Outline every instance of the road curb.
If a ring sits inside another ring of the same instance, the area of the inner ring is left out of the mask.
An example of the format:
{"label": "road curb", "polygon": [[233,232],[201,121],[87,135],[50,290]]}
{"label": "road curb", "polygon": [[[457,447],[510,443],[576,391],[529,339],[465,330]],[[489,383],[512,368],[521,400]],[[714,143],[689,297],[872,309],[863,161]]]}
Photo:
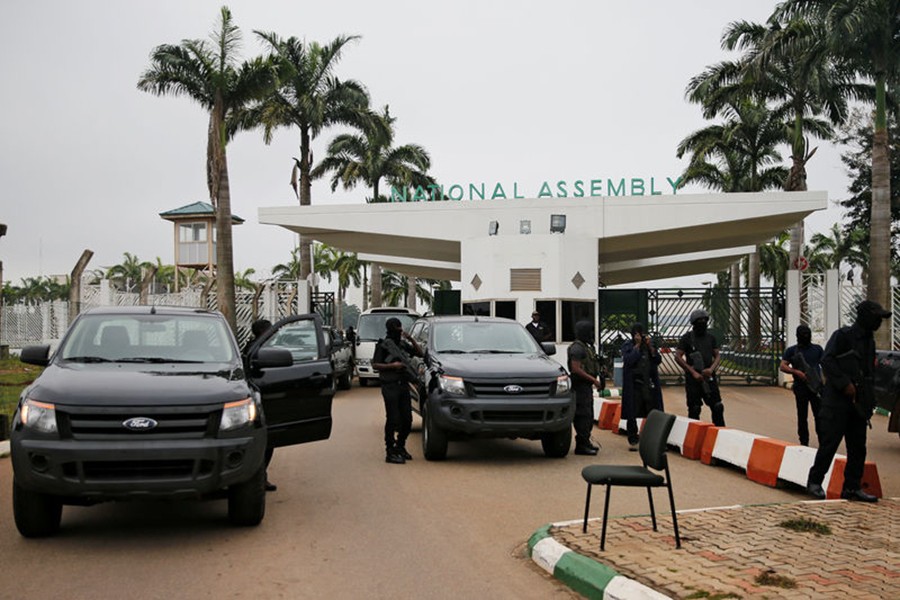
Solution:
{"label": "road curb", "polygon": [[529,555],[536,564],[575,591],[589,598],[608,600],[628,600],[632,599],[665,600],[670,598],[634,580],[620,574],[609,566],[574,552],[551,537],[549,532],[551,527],[570,525],[572,521],[545,525],[535,532],[528,541]]}

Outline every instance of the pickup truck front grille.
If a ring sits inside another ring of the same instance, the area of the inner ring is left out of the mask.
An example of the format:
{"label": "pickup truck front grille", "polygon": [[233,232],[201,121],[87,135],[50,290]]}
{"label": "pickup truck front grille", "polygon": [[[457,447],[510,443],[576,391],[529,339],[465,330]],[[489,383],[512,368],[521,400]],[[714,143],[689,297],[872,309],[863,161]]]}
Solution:
{"label": "pickup truck front grille", "polygon": [[[61,437],[82,440],[165,439],[200,439],[215,435],[221,415],[221,409],[212,410],[208,407],[142,407],[138,408],[124,407],[67,407],[57,410]],[[124,426],[128,419],[151,419],[157,424],[151,428],[134,430]]]}
{"label": "pickup truck front grille", "polygon": [[[84,479],[96,481],[156,480],[169,479],[185,479],[208,475],[212,472],[213,461],[177,460],[145,460],[143,461],[86,461],[81,463]],[[70,477],[78,476],[76,463],[67,463],[63,468],[65,474]]]}
{"label": "pickup truck front grille", "polygon": [[467,380],[467,387],[471,396],[482,398],[502,398],[507,399],[519,397],[525,398],[532,397],[544,398],[552,394],[556,381],[490,381]]}
{"label": "pickup truck front grille", "polygon": [[525,410],[512,410],[508,411],[498,410],[485,410],[483,411],[474,411],[471,415],[472,420],[487,423],[541,423],[549,420],[552,416],[552,412],[540,410],[529,411]]}

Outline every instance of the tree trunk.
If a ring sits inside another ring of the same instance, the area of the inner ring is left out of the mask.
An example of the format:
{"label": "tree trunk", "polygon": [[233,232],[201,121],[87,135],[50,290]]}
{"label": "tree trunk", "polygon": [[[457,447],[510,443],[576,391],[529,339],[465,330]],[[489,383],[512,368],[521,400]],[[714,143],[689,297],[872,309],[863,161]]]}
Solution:
{"label": "tree trunk", "polygon": [[[872,199],[870,229],[870,258],[868,272],[868,299],[875,301],[887,310],[892,310],[890,278],[891,217],[890,210],[890,170],[888,136],[885,108],[885,82],[882,76],[876,83],[876,111],[872,155]],[[891,320],[887,319],[875,334],[876,347],[885,350],[892,350],[891,329]]]}
{"label": "tree trunk", "polygon": [[758,352],[760,347],[761,338],[760,319],[760,300],[759,296],[760,278],[760,247],[757,246],[756,251],[749,256],[748,273],[749,302],[748,305],[748,344],[750,352]]}
{"label": "tree trunk", "polygon": [[[309,126],[301,128],[300,189],[300,206],[311,206],[311,158]],[[300,250],[301,269],[300,274],[301,279],[306,280],[310,274],[311,262],[311,245],[312,241],[301,235],[299,240]]]}
{"label": "tree trunk", "polygon": [[376,263],[372,263],[371,268],[371,281],[370,285],[371,289],[371,307],[382,307],[382,274],[381,265]]}
{"label": "tree trunk", "polygon": [[730,270],[730,333],[733,345],[739,344],[741,340],[741,331],[740,278],[740,262],[737,261],[731,265]]}
{"label": "tree trunk", "polygon": [[407,301],[406,305],[408,309],[416,310],[417,300],[416,294],[417,290],[417,281],[414,275],[407,275]]}
{"label": "tree trunk", "polygon": [[363,279],[362,294],[363,296],[362,301],[363,305],[362,310],[364,311],[368,310],[369,301],[368,294],[368,271],[365,262],[362,267],[363,275]]}
{"label": "tree trunk", "polygon": [[221,97],[217,96],[210,117],[207,156],[207,177],[211,203],[215,206],[216,240],[216,272],[215,277],[218,308],[236,335],[237,333],[235,310],[232,229],[229,181],[228,177],[224,125],[225,110]]}

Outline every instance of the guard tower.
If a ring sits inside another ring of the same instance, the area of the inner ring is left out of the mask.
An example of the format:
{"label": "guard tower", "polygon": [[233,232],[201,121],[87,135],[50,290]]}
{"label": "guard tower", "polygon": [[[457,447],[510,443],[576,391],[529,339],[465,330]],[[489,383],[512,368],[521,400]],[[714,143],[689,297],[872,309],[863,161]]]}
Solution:
{"label": "guard tower", "polygon": [[[207,272],[210,276],[214,276],[216,263],[215,210],[211,204],[203,202],[196,202],[182,207],[159,213],[161,218],[173,222],[174,228],[175,292],[179,287],[179,275],[182,268],[196,269]],[[245,220],[232,214],[232,225],[242,224]]]}

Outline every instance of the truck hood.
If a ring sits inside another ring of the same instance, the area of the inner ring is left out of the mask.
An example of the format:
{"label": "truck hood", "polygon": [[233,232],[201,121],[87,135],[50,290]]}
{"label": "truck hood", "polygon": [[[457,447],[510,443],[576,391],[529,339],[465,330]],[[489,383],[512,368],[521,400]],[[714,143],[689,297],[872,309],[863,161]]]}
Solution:
{"label": "truck hood", "polygon": [[64,405],[118,406],[173,405],[196,405],[222,403],[243,399],[250,395],[250,389],[240,370],[228,363],[210,364],[125,364],[121,363],[101,364],[53,364],[49,365],[29,389],[28,396],[40,401]]}
{"label": "truck hood", "polygon": [[546,355],[537,353],[529,354],[439,354],[434,355],[435,362],[445,374],[466,378],[507,379],[513,378],[538,379],[552,379],[565,374],[565,370],[555,361]]}

